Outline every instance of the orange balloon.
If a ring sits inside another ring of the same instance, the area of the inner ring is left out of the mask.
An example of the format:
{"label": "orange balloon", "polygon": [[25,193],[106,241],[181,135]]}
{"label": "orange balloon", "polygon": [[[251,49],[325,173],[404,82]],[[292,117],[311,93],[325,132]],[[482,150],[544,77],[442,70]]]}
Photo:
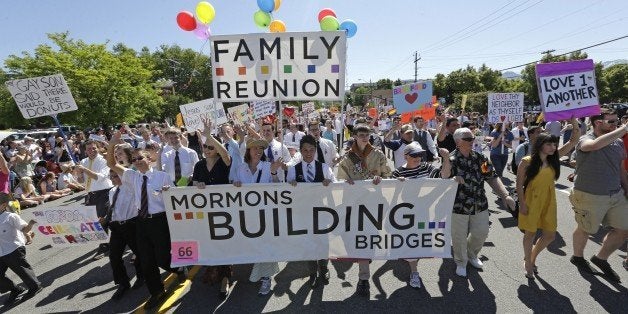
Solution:
{"label": "orange balloon", "polygon": [[276,33],[285,32],[286,30],[286,26],[284,22],[280,20],[274,20],[270,23],[269,28],[270,32]]}
{"label": "orange balloon", "polygon": [[277,11],[281,5],[281,1],[283,0],[274,0],[274,10],[272,11]]}

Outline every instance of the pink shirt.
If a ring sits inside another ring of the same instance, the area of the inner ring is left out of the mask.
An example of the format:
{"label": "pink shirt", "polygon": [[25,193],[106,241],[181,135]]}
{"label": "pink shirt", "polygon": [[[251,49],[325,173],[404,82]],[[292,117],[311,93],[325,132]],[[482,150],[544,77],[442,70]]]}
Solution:
{"label": "pink shirt", "polygon": [[9,184],[9,175],[4,173],[0,172],[0,192],[2,192],[8,194],[10,193]]}

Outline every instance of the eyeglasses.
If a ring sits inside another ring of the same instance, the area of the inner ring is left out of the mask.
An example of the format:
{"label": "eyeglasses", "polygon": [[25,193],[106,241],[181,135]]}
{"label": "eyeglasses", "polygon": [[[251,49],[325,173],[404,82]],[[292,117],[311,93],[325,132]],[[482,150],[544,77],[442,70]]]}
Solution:
{"label": "eyeglasses", "polygon": [[475,137],[471,137],[469,138],[461,138],[461,140],[468,142],[473,142],[475,139]]}
{"label": "eyeglasses", "polygon": [[203,144],[203,147],[209,150],[214,150],[215,148],[214,146],[210,145]]}
{"label": "eyeglasses", "polygon": [[417,158],[422,156],[422,152],[418,152],[414,153],[405,154],[413,158]]}
{"label": "eyeglasses", "polygon": [[144,158],[143,156],[139,156],[137,157],[131,158],[130,162],[131,161],[133,163],[137,161],[143,160]]}
{"label": "eyeglasses", "polygon": [[356,134],[356,137],[362,138],[366,138],[370,136],[370,134],[368,133],[359,133],[361,134]]}
{"label": "eyeglasses", "polygon": [[604,120],[605,123],[612,124],[617,124],[618,120],[616,119],[614,120]]}

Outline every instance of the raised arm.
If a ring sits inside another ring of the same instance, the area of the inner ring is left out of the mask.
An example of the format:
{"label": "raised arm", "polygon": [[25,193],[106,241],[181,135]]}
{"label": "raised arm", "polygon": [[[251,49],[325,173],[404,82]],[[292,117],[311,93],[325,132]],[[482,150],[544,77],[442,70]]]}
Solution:
{"label": "raised arm", "polygon": [[574,117],[573,116],[570,123],[572,130],[571,136],[569,141],[560,147],[558,149],[559,158],[568,154],[569,154],[572,149],[575,148],[576,144],[577,144],[581,134],[580,129],[578,124],[578,120]]}
{"label": "raised arm", "polygon": [[108,167],[120,176],[124,175],[125,168],[116,162],[114,154],[116,144],[122,143],[121,137],[121,133],[117,130],[113,135],[108,145],[106,159]]}

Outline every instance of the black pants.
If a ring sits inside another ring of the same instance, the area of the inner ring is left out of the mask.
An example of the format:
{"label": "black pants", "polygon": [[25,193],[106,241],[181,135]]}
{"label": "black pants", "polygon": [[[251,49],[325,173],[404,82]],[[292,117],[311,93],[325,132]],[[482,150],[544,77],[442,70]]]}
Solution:
{"label": "black pants", "polygon": [[177,270],[170,267],[171,259],[170,251],[171,247],[169,229],[165,212],[152,218],[138,219],[136,225],[137,244],[139,256],[141,260],[141,267],[147,287],[152,296],[160,293],[164,290],[164,286],[160,276],[159,267],[170,272],[174,272]]}
{"label": "black pants", "polygon": [[[96,210],[98,217],[105,217],[107,213],[110,206],[109,201],[109,189],[97,190],[99,191],[88,192],[85,198],[85,205],[90,206],[96,206]],[[103,225],[104,231],[108,231],[107,225]]]}
{"label": "black pants", "polygon": [[26,259],[26,251],[24,246],[21,246],[9,254],[0,257],[0,294],[16,288],[15,282],[6,277],[6,273],[7,269],[11,269],[14,273],[20,277],[26,286],[30,289],[36,290],[41,285],[32,268]]}
{"label": "black pants", "polygon": [[308,261],[308,266],[310,273],[310,275],[315,275],[318,273],[317,272],[321,274],[326,273],[328,270],[328,266],[329,260],[327,259],[320,259],[322,260],[312,261]]}
{"label": "black pants", "polygon": [[141,269],[141,259],[139,256],[137,245],[136,223],[135,219],[122,224],[116,221],[111,222],[109,225],[111,231],[110,242],[110,250],[109,257],[115,284],[128,286],[130,281],[128,274],[124,265],[123,257],[127,244],[136,257],[134,263],[137,280],[143,280],[143,277]]}

